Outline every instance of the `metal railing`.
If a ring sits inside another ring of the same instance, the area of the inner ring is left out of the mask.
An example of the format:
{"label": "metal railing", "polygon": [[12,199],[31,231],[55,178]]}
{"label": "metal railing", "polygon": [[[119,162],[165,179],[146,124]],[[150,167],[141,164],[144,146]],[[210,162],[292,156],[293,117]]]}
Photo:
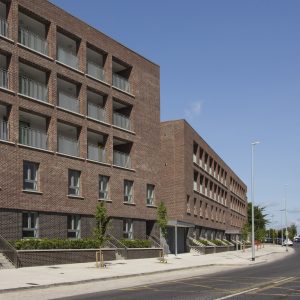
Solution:
{"label": "metal railing", "polygon": [[59,106],[72,111],[79,113],[79,102],[76,98],[61,91],[59,91],[58,94],[58,104]]}
{"label": "metal railing", "polygon": [[45,102],[48,102],[48,90],[47,85],[31,79],[27,77],[21,75],[20,77],[19,75],[19,93]]}
{"label": "metal railing", "polygon": [[147,236],[147,238],[151,243],[151,247],[154,248],[162,248],[161,244],[160,243],[160,239],[157,237],[152,235],[150,236],[151,235]]}
{"label": "metal railing", "polygon": [[73,68],[78,69],[78,58],[75,52],[65,48],[62,46],[58,46],[57,51],[57,60]]}
{"label": "metal railing", "polygon": [[112,235],[110,234],[106,234],[107,238],[107,239],[111,245],[115,248],[118,255],[125,259],[126,259],[128,255],[127,254],[127,247],[120,241]]}
{"label": "metal railing", "polygon": [[115,112],[113,114],[113,124],[117,126],[127,130],[131,130],[131,123],[129,118],[122,114]]}
{"label": "metal railing", "polygon": [[0,123],[0,139],[3,140],[8,140],[9,135],[8,124],[7,122],[3,121],[1,122]]}
{"label": "metal railing", "polygon": [[37,148],[46,149],[48,148],[48,137],[46,132],[40,130],[34,129],[27,127],[20,126],[19,131],[19,143],[33,147]]}
{"label": "metal railing", "polygon": [[76,139],[72,139],[72,138],[60,135],[58,137],[58,148],[57,146],[58,152],[74,156],[79,156],[79,143]]}
{"label": "metal railing", "polygon": [[102,162],[106,162],[106,152],[104,148],[102,148],[95,144],[88,143],[88,159],[90,159],[96,161]]}
{"label": "metal railing", "polygon": [[115,73],[113,73],[112,76],[112,82],[113,86],[118,88],[128,93],[132,92],[131,91],[130,84],[127,79]]}
{"label": "metal railing", "polygon": [[87,74],[91,75],[93,77],[103,81],[105,80],[105,74],[103,68],[99,65],[98,64],[91,61],[87,61]]}
{"label": "metal railing", "polygon": [[45,38],[42,37],[28,30],[23,27],[19,27],[19,43],[20,43],[25,46],[43,54],[48,55],[48,44]]}
{"label": "metal railing", "polygon": [[131,159],[130,155],[116,150],[114,150],[113,153],[113,164],[117,166],[120,166],[126,168],[131,168]]}
{"label": "metal railing", "polygon": [[8,89],[6,88],[8,88],[8,84],[9,74],[7,70],[1,69],[0,70],[0,87]]}
{"label": "metal railing", "polygon": [[0,35],[7,37],[8,37],[8,24],[6,20],[1,18],[0,19]]}
{"label": "metal railing", "polygon": [[88,116],[92,118],[100,121],[104,121],[106,120],[105,115],[105,111],[101,106],[93,104],[94,103],[88,102]]}
{"label": "metal railing", "polygon": [[0,252],[4,254],[7,259],[17,268],[21,266],[20,260],[19,260],[17,251],[16,250],[11,244],[0,235]]}

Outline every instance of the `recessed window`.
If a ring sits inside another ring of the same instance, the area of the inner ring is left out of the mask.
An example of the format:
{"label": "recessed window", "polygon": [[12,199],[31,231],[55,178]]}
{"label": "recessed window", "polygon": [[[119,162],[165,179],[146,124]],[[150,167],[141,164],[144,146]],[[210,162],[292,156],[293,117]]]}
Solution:
{"label": "recessed window", "polygon": [[101,200],[105,200],[109,199],[109,178],[108,176],[100,175],[99,178],[99,197]]}
{"label": "recessed window", "polygon": [[38,236],[38,214],[34,212],[26,212],[22,213],[22,237],[25,238],[37,238]]}
{"label": "recessed window", "polygon": [[67,237],[73,239],[79,239],[81,236],[81,217],[77,215],[69,215],[67,221],[68,230]]}
{"label": "recessed window", "polygon": [[73,170],[69,170],[69,183],[68,194],[74,196],[80,196],[80,178],[81,172],[79,171]]}
{"label": "recessed window", "polygon": [[131,219],[124,219],[123,222],[123,238],[128,239],[133,239],[133,223]]}
{"label": "recessed window", "polygon": [[124,181],[124,202],[127,203],[133,203],[133,181],[125,180]]}
{"label": "recessed window", "polygon": [[34,191],[38,191],[38,174],[39,164],[25,161],[23,165],[23,189],[25,190]]}
{"label": "recessed window", "polygon": [[154,205],[154,196],[155,196],[154,192],[155,186],[151,184],[147,184],[147,205]]}

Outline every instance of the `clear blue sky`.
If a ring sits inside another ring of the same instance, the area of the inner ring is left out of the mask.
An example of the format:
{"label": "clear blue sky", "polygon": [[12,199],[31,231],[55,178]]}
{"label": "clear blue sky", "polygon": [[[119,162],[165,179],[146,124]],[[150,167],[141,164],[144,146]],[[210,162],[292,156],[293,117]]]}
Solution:
{"label": "clear blue sky", "polygon": [[299,33],[300,25],[300,1],[253,0],[249,1],[233,0],[221,1],[209,0],[205,1],[145,0],[112,1],[92,0],[51,0],[57,5],[161,66],[161,120],[185,118],[241,178],[247,185],[250,192],[251,142],[255,140],[261,141],[256,150],[256,203],[267,206],[266,210],[270,215],[274,214],[274,227],[280,227],[280,211],[284,193],[284,184],[287,184],[288,221],[297,223],[300,230],[300,200],[299,196],[300,178],[300,43]]}

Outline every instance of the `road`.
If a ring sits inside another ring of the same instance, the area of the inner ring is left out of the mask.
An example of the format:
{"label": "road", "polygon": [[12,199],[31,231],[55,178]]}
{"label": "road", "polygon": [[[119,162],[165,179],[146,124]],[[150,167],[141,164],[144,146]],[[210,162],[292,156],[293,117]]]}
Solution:
{"label": "road", "polygon": [[58,298],[61,300],[110,300],[114,299],[121,300],[132,300],[136,299],[141,300],[156,299],[154,300],[167,299],[185,300],[202,299],[255,299],[259,300],[268,299],[300,299],[300,243],[294,245],[295,253],[282,260],[267,264],[257,265],[232,271],[228,271],[212,275],[203,275],[195,277],[154,284],[89,294],[63,298]]}

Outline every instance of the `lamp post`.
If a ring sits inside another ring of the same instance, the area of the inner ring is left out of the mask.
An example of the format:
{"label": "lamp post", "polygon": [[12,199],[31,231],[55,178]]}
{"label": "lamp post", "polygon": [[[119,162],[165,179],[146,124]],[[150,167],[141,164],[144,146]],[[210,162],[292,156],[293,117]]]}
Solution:
{"label": "lamp post", "polygon": [[288,236],[287,221],[287,184],[284,185],[284,190],[285,206],[285,224],[286,230],[285,230],[286,232],[285,236],[286,248],[286,252],[288,252]]}
{"label": "lamp post", "polygon": [[252,246],[252,261],[255,261],[255,245],[254,226],[254,150],[256,145],[260,143],[261,142],[256,141],[256,142],[251,143],[252,149],[252,156],[251,175],[251,195],[252,209],[251,213],[252,217]]}

